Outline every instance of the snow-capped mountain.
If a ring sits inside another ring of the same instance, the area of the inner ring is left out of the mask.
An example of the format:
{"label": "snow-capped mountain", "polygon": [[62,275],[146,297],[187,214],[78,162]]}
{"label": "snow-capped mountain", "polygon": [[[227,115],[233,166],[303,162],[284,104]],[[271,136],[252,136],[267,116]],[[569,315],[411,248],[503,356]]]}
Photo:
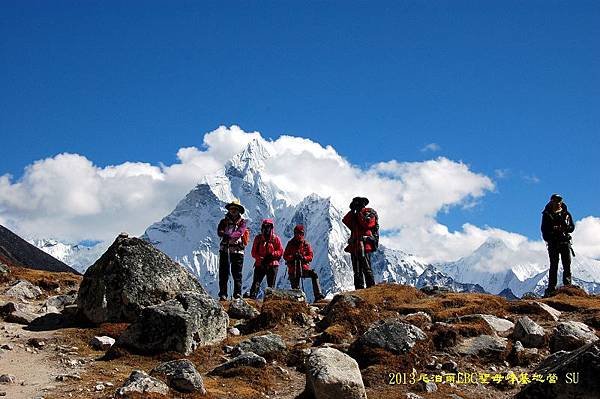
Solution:
{"label": "snow-capped mountain", "polygon": [[[546,251],[520,247],[511,249],[502,239],[490,238],[469,256],[462,258],[457,261],[435,265],[437,269],[450,276],[459,282],[480,284],[487,292],[498,294],[508,288],[517,296],[521,296],[527,292],[542,293],[547,286],[548,274],[548,256]],[[590,293],[600,292],[600,261],[578,255],[572,259],[572,267],[573,283],[580,286]],[[562,278],[562,266],[559,265],[559,285]]]}
{"label": "snow-capped mountain", "polygon": [[[322,198],[315,194],[310,195],[298,203],[294,203],[286,197],[284,190],[264,181],[261,175],[265,161],[270,155],[267,149],[257,141],[252,141],[245,150],[236,156],[218,173],[204,178],[176,207],[173,212],[148,228],[142,237],[167,254],[194,273],[214,296],[218,291],[218,253],[219,239],[216,233],[216,226],[224,214],[224,205],[237,197],[246,208],[245,216],[253,238],[260,230],[262,219],[271,218],[275,220],[275,231],[280,237],[284,246],[293,235],[293,229],[296,224],[304,224],[306,231],[306,239],[313,245],[314,257],[312,265],[319,275],[323,291],[328,294],[353,289],[353,274],[349,255],[343,251],[350,233],[341,221],[344,213],[327,198]],[[373,268],[376,280],[414,284],[426,267],[418,258],[398,251],[382,247],[373,257]],[[243,290],[248,290],[252,280],[253,266],[249,245],[245,252]],[[278,272],[278,287],[288,287],[286,266],[281,265]],[[312,297],[312,292],[307,285],[307,294]]]}
{"label": "snow-capped mountain", "polygon": [[88,246],[80,244],[66,244],[53,239],[39,239],[35,240],[30,240],[29,242],[53,257],[72,267],[82,274],[91,265],[105,252],[110,243],[101,242],[93,246]]}

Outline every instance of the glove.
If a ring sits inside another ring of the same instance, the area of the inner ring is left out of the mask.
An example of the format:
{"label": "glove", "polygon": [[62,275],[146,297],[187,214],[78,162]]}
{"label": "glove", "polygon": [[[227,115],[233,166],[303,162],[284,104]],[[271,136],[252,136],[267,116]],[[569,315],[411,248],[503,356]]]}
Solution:
{"label": "glove", "polygon": [[294,255],[294,259],[300,261],[304,261],[304,257],[299,253],[297,253]]}

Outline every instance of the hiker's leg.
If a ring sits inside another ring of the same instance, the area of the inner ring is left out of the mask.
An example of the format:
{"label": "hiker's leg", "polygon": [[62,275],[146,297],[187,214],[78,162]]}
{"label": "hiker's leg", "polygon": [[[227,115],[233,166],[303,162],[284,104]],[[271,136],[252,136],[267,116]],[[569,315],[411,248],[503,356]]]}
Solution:
{"label": "hiker's leg", "polygon": [[261,265],[257,265],[259,266],[255,266],[253,277],[253,281],[250,292],[250,297],[255,299],[257,295],[261,284],[265,276],[265,270],[264,272],[265,267]]}
{"label": "hiker's leg", "polygon": [[364,288],[364,280],[362,272],[360,269],[360,259],[355,254],[351,254],[351,260],[353,269],[354,279],[354,283],[355,289],[360,289]]}
{"label": "hiker's leg", "polygon": [[310,277],[312,281],[313,294],[315,299],[316,300],[321,297],[322,297],[319,281],[317,273],[313,270],[312,269],[305,272],[306,277]]}
{"label": "hiker's leg", "polygon": [[267,273],[266,271],[267,277],[267,283],[268,287],[273,288],[275,288],[276,279],[278,270],[278,266],[267,267]]}
{"label": "hiker's leg", "polygon": [[556,288],[557,280],[557,275],[559,259],[559,250],[558,245],[554,244],[555,245],[549,244],[548,247],[549,260],[550,264],[549,272],[548,287],[548,291],[552,291]]}
{"label": "hiker's leg", "polygon": [[234,297],[241,296],[242,292],[242,281],[243,275],[242,277],[243,261],[243,254],[238,253],[230,254],[231,264],[231,272],[233,277],[234,285],[234,291],[233,293]]}
{"label": "hiker's leg", "polygon": [[228,293],[228,289],[227,284],[228,286],[229,272],[230,274],[227,252],[223,251],[219,251],[219,297],[223,296],[227,297]]}
{"label": "hiker's leg", "polygon": [[560,255],[562,260],[563,272],[563,285],[569,285],[572,283],[571,268],[571,255],[570,246],[567,242],[566,244],[562,245],[560,249]]}
{"label": "hiker's leg", "polygon": [[288,272],[290,284],[292,289],[297,289],[299,288],[300,280],[300,276],[298,276],[294,269],[292,269],[288,268]]}
{"label": "hiker's leg", "polygon": [[362,270],[364,274],[366,286],[367,288],[372,286],[375,285],[374,277],[373,275],[371,263],[371,253],[365,253],[365,255],[363,259],[363,266]]}

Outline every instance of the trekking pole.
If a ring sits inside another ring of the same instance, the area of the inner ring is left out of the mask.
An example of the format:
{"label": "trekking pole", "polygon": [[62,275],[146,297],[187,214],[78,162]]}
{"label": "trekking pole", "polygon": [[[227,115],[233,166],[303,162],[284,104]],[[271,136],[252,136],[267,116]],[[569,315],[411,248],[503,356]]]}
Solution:
{"label": "trekking pole", "polygon": [[228,240],[226,247],[227,254],[228,270],[228,278],[229,292],[232,292],[233,290],[232,286],[232,282],[229,278],[229,275],[230,273],[233,280],[233,272],[231,266],[231,262],[229,248],[229,242]]}
{"label": "trekking pole", "polygon": [[302,289],[303,294],[304,292],[304,288],[302,272],[302,266],[300,260],[298,260],[296,261],[297,265],[297,269],[298,277],[299,277]]}

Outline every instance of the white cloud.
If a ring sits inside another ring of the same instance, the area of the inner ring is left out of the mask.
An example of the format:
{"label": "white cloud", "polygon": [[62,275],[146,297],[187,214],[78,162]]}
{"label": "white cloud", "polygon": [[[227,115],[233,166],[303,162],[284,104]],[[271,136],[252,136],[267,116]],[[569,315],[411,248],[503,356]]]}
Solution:
{"label": "white cloud", "polygon": [[[83,156],[75,154],[62,154],[35,162],[27,167],[22,178],[16,181],[9,175],[0,176],[0,223],[7,225],[27,237],[50,237],[72,241],[87,239],[111,240],[120,230],[139,235],[147,227],[170,212],[181,198],[205,176],[223,167],[226,161],[246,147],[251,140],[259,139],[273,155],[267,162],[264,178],[283,188],[295,202],[312,193],[331,198],[334,203],[345,210],[350,199],[356,195],[367,196],[379,213],[381,228],[389,232],[381,242],[415,253],[431,261],[452,260],[469,254],[489,237],[497,237],[516,247],[542,245],[528,242],[524,236],[489,227],[481,228],[467,223],[458,231],[451,231],[436,219],[439,212],[446,212],[457,206],[471,207],[488,192],[494,190],[494,183],[489,177],[472,171],[468,165],[442,157],[421,162],[399,162],[395,160],[381,162],[365,169],[353,165],[333,148],[304,138],[285,135],[268,142],[257,132],[248,133],[236,126],[219,128],[204,135],[202,146],[182,148],[177,152],[177,162],[171,165],[155,165],[139,162],[128,162],[118,165],[99,167]],[[599,218],[586,218],[577,229],[578,251],[600,255],[599,248],[593,238],[600,229]]]}
{"label": "white cloud", "polygon": [[508,178],[509,174],[510,174],[510,170],[505,168],[506,169],[498,169],[494,170],[494,172],[495,176],[499,179],[503,179]]}
{"label": "white cloud", "polygon": [[537,184],[541,182],[540,178],[535,175],[523,175],[522,177],[525,182],[532,184]]}
{"label": "white cloud", "polygon": [[576,223],[576,227],[573,233],[573,246],[577,253],[593,258],[600,259],[600,218],[591,216],[588,216]]}
{"label": "white cloud", "polygon": [[435,143],[430,143],[426,145],[419,151],[424,152],[428,152],[428,151],[432,152],[436,152],[441,151],[441,147],[439,144]]}

